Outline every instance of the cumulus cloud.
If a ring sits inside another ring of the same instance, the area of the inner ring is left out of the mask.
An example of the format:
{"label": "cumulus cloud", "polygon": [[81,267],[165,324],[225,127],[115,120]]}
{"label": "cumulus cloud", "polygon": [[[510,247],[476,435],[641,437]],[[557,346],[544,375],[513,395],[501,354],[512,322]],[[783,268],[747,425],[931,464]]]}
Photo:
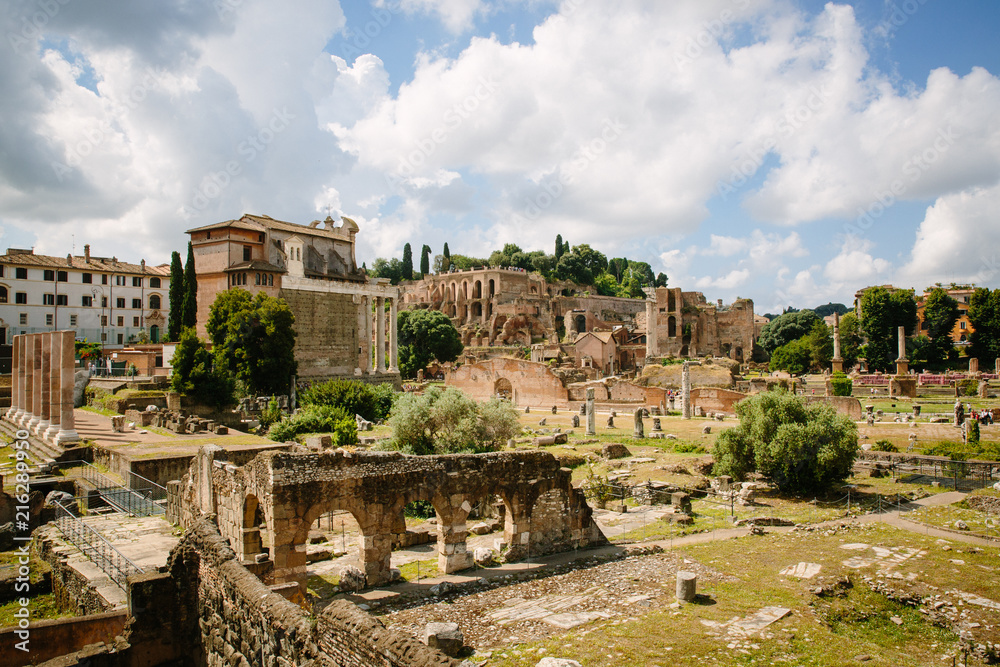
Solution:
{"label": "cumulus cloud", "polygon": [[859,239],[855,237],[848,236],[845,240],[838,255],[829,261],[824,268],[823,275],[835,283],[850,284],[856,284],[886,276],[891,268],[891,264],[887,260],[875,257],[870,252],[873,245],[871,241]]}
{"label": "cumulus cloud", "polygon": [[712,277],[708,276],[698,279],[695,284],[700,289],[716,288],[722,290],[732,290],[744,284],[750,276],[750,271],[745,269],[739,270],[734,269],[725,275],[718,277]]}

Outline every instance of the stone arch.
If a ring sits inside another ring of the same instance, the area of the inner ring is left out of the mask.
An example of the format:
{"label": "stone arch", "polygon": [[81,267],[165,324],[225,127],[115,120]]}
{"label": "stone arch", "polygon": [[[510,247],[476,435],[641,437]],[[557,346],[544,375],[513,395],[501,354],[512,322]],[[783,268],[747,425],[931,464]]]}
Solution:
{"label": "stone arch", "polygon": [[574,327],[576,332],[579,334],[587,331],[586,324],[586,314],[578,314],[573,316]]}
{"label": "stone arch", "polygon": [[240,555],[243,560],[254,560],[256,554],[265,553],[264,538],[261,532],[261,527],[266,526],[263,512],[256,494],[250,493],[244,498],[242,510],[242,532],[240,544]]}
{"label": "stone arch", "polygon": [[[355,499],[342,496],[327,497],[311,505],[297,524],[292,540],[291,545],[294,556],[288,555],[282,565],[301,571],[301,578],[305,577],[305,548],[312,525],[323,515],[332,511],[345,511],[352,515],[359,527],[359,535],[357,547],[357,557],[358,565],[365,574],[368,586],[377,585],[389,580],[389,560],[391,553],[391,534],[387,529],[385,515],[357,505]],[[279,569],[278,550],[275,546],[275,571]],[[275,533],[276,541],[279,536]]]}
{"label": "stone arch", "polygon": [[673,290],[668,290],[667,311],[670,312],[674,312],[676,309],[676,298],[675,294]]}
{"label": "stone arch", "polygon": [[505,400],[511,400],[513,395],[513,388],[509,379],[500,376],[494,383],[494,395]]}
{"label": "stone arch", "polygon": [[482,318],[483,314],[483,307],[481,302],[477,301],[472,304],[472,317]]}
{"label": "stone arch", "polygon": [[461,283],[461,297],[466,301],[469,297],[469,281],[464,279]]}
{"label": "stone arch", "polygon": [[671,315],[668,319],[668,337],[675,338],[677,334],[676,317]]}
{"label": "stone arch", "polygon": [[478,279],[474,282],[473,288],[473,292],[472,299],[478,299],[482,298],[482,281]]}
{"label": "stone arch", "polygon": [[491,278],[488,283],[489,295],[489,297],[493,297],[495,294],[495,280]]}
{"label": "stone arch", "polygon": [[[404,508],[413,501],[427,501],[434,507],[437,520],[437,530],[436,551],[438,558],[438,567],[441,572],[451,573],[471,566],[471,555],[467,555],[466,546],[467,533],[466,520],[472,506],[464,493],[458,493],[445,495],[441,489],[433,489],[423,485],[404,491],[386,511],[394,532],[401,533],[405,532]],[[386,565],[386,575],[391,561],[391,550]]]}

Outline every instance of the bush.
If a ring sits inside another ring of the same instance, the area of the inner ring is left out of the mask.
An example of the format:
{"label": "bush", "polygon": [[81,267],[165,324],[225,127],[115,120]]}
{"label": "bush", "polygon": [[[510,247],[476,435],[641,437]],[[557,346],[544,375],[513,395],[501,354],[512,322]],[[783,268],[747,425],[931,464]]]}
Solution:
{"label": "bush", "polygon": [[966,440],[969,445],[978,445],[980,442],[980,427],[978,421],[971,419],[966,421]]}
{"label": "bush", "polygon": [[833,408],[824,404],[806,405],[801,399],[783,391],[759,393],[736,404],[736,413],[740,420],[739,426],[723,432],[717,437],[714,449],[714,475],[728,474],[741,481],[751,472],[757,472],[783,492],[814,494],[824,492],[841,483],[849,476],[858,451],[857,427],[848,417],[836,414]]}
{"label": "bush", "polygon": [[417,455],[459,453],[475,453],[499,450],[507,439],[521,432],[516,412],[507,403],[494,399],[480,406],[455,388],[443,389],[432,387],[422,394],[402,394],[394,407],[389,419],[393,432],[392,448]]}
{"label": "bush", "polygon": [[302,391],[299,400],[302,405],[332,406],[341,407],[350,415],[359,415],[368,421],[379,422],[385,420],[391,410],[396,393],[390,384],[373,385],[353,380],[333,380],[314,385]]}
{"label": "bush", "polygon": [[299,434],[314,433],[331,433],[334,447],[344,447],[358,444],[355,416],[349,414],[342,408],[334,406],[318,406],[314,405],[306,407],[291,417],[275,423],[268,429],[268,438],[280,442],[294,440]]}
{"label": "bush", "polygon": [[266,410],[261,413],[259,419],[258,433],[267,432],[271,425],[281,420],[283,415],[276,399],[271,399]]}
{"label": "bush", "polygon": [[873,451],[888,452],[899,452],[898,448],[888,440],[884,439],[876,441],[872,447]]}
{"label": "bush", "polygon": [[962,395],[971,397],[979,395],[978,394],[979,381],[973,378],[969,378],[957,382],[957,385]]}
{"label": "bush", "polygon": [[853,382],[844,372],[836,372],[831,377],[830,382],[833,396],[852,396],[853,386]]}

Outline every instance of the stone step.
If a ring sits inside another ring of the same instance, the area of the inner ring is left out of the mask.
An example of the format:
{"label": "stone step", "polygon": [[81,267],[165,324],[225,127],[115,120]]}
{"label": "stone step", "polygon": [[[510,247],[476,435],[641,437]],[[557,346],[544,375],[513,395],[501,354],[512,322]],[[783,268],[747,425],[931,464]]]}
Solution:
{"label": "stone step", "polygon": [[[29,435],[28,439],[29,445],[28,453],[29,459],[38,465],[50,463],[59,458],[63,452],[62,448],[45,442],[33,435]],[[0,420],[0,430],[4,435],[12,440],[16,437],[17,427],[13,424],[5,419]]]}

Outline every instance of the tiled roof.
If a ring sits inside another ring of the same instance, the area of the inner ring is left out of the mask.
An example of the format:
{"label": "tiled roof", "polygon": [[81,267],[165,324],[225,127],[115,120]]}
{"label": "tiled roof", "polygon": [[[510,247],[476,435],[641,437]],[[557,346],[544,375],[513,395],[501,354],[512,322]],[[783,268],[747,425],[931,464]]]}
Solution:
{"label": "tiled roof", "polygon": [[18,253],[12,254],[0,255],[0,263],[15,266],[30,266],[63,270],[69,269],[107,273],[131,274],[169,277],[170,269],[168,264],[142,266],[138,264],[119,261],[115,258],[108,258],[91,256],[89,262],[82,256],[72,256],[68,263],[66,257],[47,256],[30,253]]}
{"label": "tiled roof", "polygon": [[[290,233],[329,238],[343,239],[351,230],[358,231],[358,225],[350,218],[342,217],[343,223],[341,227],[336,229],[323,228],[277,220],[265,215],[244,214],[239,220],[229,220],[187,230],[188,233],[232,227],[257,231],[265,231],[270,228]],[[324,222],[331,227],[335,222],[329,215]]]}
{"label": "tiled roof", "polygon": [[241,262],[233,265],[226,268],[225,271],[263,271],[285,273],[286,269],[262,260],[253,260],[246,262]]}

